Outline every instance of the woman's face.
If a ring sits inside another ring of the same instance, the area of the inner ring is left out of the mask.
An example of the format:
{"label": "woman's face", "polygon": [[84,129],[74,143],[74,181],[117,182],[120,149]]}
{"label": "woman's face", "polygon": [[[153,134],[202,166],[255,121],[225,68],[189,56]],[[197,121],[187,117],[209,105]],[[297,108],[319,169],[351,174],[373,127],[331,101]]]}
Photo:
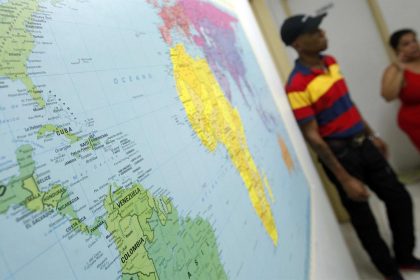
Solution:
{"label": "woman's face", "polygon": [[407,33],[402,36],[399,41],[397,48],[397,54],[400,55],[400,54],[404,56],[404,57],[408,59],[412,59],[419,58],[420,56],[420,46],[415,34],[413,33]]}

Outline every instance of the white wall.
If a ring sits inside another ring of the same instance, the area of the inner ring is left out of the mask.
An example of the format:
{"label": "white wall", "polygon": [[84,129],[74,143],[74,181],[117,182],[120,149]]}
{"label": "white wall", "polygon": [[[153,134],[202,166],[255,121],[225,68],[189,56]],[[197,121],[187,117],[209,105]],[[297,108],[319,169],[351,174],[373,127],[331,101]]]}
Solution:
{"label": "white wall", "polygon": [[[378,132],[389,145],[391,154],[390,163],[399,171],[411,169],[420,165],[420,156],[403,132],[398,128],[396,120],[399,105],[398,101],[391,103],[386,103],[380,96],[380,83],[383,69],[388,65],[389,61],[375,23],[370,11],[366,0],[337,0],[333,1],[319,0],[293,0],[288,3],[293,14],[305,13],[313,15],[318,9],[331,3],[333,4],[321,26],[326,32],[329,39],[329,48],[326,53],[334,55],[340,64],[350,90],[351,96],[365,118],[374,130]],[[419,25],[418,14],[420,7],[419,1],[411,0],[396,1],[392,0],[380,0],[387,20],[391,25],[400,26],[405,21],[399,21],[403,18],[410,18],[406,23]],[[279,27],[284,19],[284,12],[279,9],[278,0],[265,0],[271,8],[274,17]],[[416,3],[417,8],[410,7],[406,2]],[[295,59],[296,55],[289,52],[291,60]]]}
{"label": "white wall", "polygon": [[391,33],[396,30],[402,28],[411,28],[420,33],[420,19],[419,15],[420,11],[420,1],[416,0],[401,0],[397,1],[393,0],[377,0],[383,14],[389,30]]}
{"label": "white wall", "polygon": [[235,10],[253,48],[258,61],[265,76],[274,98],[284,121],[295,150],[310,185],[312,205],[311,214],[312,218],[311,229],[311,279],[334,280],[332,279],[349,280],[359,279],[357,273],[343,239],[319,178],[314,168],[307,149],[291,111],[278,74],[272,60],[247,0],[232,0]]}

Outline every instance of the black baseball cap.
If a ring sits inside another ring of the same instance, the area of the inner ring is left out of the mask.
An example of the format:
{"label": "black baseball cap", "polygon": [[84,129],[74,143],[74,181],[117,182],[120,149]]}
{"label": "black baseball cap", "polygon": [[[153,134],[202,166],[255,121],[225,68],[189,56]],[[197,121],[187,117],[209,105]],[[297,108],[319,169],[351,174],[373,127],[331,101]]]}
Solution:
{"label": "black baseball cap", "polygon": [[295,40],[299,36],[305,33],[313,31],[317,29],[321,23],[323,18],[328,14],[324,13],[314,17],[302,14],[289,17],[283,23],[280,30],[281,38],[286,45],[291,45]]}

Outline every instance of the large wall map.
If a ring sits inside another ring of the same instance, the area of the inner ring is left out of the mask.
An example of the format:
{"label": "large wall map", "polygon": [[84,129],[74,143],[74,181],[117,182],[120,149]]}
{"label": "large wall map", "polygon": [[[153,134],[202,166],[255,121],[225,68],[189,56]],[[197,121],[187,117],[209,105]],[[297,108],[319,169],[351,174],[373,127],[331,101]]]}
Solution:
{"label": "large wall map", "polygon": [[233,10],[214,1],[182,0],[0,0],[0,279],[307,279],[309,274],[310,238],[310,195],[307,183],[273,99],[250,46]]}

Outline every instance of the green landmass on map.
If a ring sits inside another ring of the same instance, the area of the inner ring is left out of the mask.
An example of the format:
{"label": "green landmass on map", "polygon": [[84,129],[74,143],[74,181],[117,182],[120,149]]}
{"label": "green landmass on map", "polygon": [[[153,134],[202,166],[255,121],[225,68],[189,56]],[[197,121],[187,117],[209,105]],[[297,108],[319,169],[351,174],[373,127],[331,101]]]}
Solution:
{"label": "green landmass on map", "polygon": [[58,135],[62,135],[69,140],[70,140],[70,144],[72,144],[79,141],[80,139],[78,136],[72,133],[66,128],[61,128],[51,124],[47,124],[45,125],[44,125],[39,129],[37,133],[37,137],[38,139],[43,137],[47,135],[48,132],[57,134]]}
{"label": "green landmass on map", "polygon": [[27,70],[27,61],[35,45],[33,36],[28,30],[27,26],[31,23],[33,14],[39,10],[39,1],[31,0],[10,0],[5,3],[0,5],[0,34],[0,75],[8,78],[12,80],[17,80],[23,83],[28,93],[37,104],[39,108],[44,108],[46,103],[41,94],[41,90],[36,87]]}
{"label": "green landmass on map", "polygon": [[16,150],[16,157],[19,168],[19,175],[13,177],[4,185],[6,190],[0,198],[0,214],[5,214],[11,206],[19,204],[33,212],[54,211],[67,218],[73,231],[88,235],[101,236],[98,228],[103,224],[111,235],[119,252],[123,279],[199,279],[207,275],[214,279],[226,279],[226,275],[220,260],[215,234],[209,222],[199,217],[194,219],[180,217],[176,209],[169,198],[165,196],[156,197],[139,184],[135,184],[130,188],[124,189],[114,185],[114,191],[110,185],[109,193],[104,199],[103,204],[106,211],[105,216],[96,218],[92,226],[87,225],[74,209],[73,204],[79,198],[70,195],[64,187],[58,184],[53,185],[48,191],[40,191],[35,175],[35,163],[32,156],[33,152],[33,147],[29,145],[23,145]]}
{"label": "green landmass on map", "polygon": [[70,219],[70,223],[73,230],[83,233],[100,236],[97,225],[101,223],[102,218],[97,218],[91,226],[86,225],[78,216],[72,205],[73,203],[66,189],[58,183],[45,192],[40,190],[35,175],[35,163],[32,156],[34,148],[30,145],[22,145],[17,150],[15,154],[19,168],[19,175],[11,178],[5,185],[5,192],[0,198],[0,214],[6,213],[11,206],[20,204],[30,211],[37,212],[49,211],[53,210]]}
{"label": "green landmass on map", "polygon": [[220,261],[214,232],[210,224],[202,218],[180,218],[170,199],[164,196],[155,197],[138,183],[128,189],[116,188],[115,192],[111,190],[105,200],[104,205],[107,211],[106,228],[111,233],[120,254],[120,262],[122,267],[123,279],[200,279],[204,277],[211,279],[226,279],[226,275]]}
{"label": "green landmass on map", "polygon": [[193,218],[180,218],[175,208],[168,216],[166,226],[159,223],[157,217],[151,219],[151,223],[155,236],[155,240],[146,246],[151,257],[155,262],[160,279],[228,279],[221,262],[216,237],[213,229],[210,223],[206,220],[200,217]]}

